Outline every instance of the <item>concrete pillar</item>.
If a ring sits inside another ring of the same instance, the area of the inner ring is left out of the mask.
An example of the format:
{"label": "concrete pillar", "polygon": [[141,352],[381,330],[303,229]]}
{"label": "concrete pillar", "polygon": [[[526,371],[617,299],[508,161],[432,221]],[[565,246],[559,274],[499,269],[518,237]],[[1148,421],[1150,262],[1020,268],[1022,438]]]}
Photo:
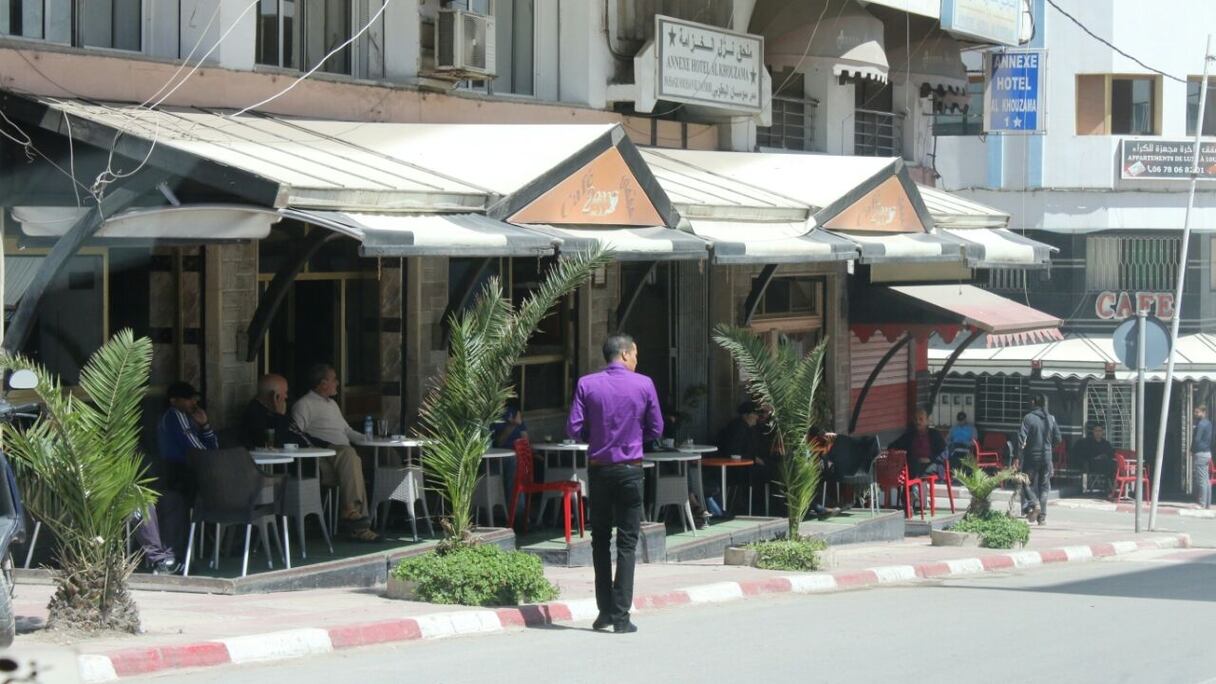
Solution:
{"label": "concrete pillar", "polygon": [[[839,85],[837,77],[828,68],[813,65],[806,67],[805,80],[805,95],[818,101],[818,106],[815,118],[814,141],[814,151],[837,155],[852,155],[854,150],[854,88],[852,84]],[[781,84],[778,80],[773,86],[775,93]]]}
{"label": "concrete pillar", "polygon": [[835,274],[828,276],[825,289],[824,316],[828,346],[825,375],[829,391],[833,392],[832,407],[835,431],[847,432],[851,406],[851,379],[850,336],[848,324],[848,277],[842,264]]}
{"label": "concrete pillar", "polygon": [[203,317],[206,362],[204,391],[207,395],[207,409],[213,425],[218,429],[237,425],[242,408],[256,393],[257,365],[243,360],[248,341],[248,327],[257,305],[258,244],[252,242],[235,244],[209,245],[204,248],[205,288]]}
{"label": "concrete pillar", "polygon": [[379,340],[380,358],[381,414],[394,422],[401,413],[403,397],[402,373],[403,353],[406,346],[403,327],[403,259],[382,259],[380,265],[379,293],[380,311],[380,329]]}
{"label": "concrete pillar", "polygon": [[429,381],[443,369],[447,350],[443,347],[441,321],[448,302],[448,259],[441,257],[414,257],[407,260],[408,273],[403,301],[403,336],[405,341],[404,360],[406,367],[404,392],[407,424],[416,420],[418,408],[429,386]]}
{"label": "concrete pillar", "polygon": [[395,82],[409,82],[418,77],[421,54],[421,25],[418,0],[394,0],[384,12],[385,38],[383,48],[387,80]]}

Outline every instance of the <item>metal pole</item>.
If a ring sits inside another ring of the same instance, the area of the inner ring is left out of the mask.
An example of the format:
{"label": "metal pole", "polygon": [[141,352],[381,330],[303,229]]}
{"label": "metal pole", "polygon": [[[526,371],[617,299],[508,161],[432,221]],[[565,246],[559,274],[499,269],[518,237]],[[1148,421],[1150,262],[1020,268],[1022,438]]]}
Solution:
{"label": "metal pole", "polygon": [[1135,491],[1135,533],[1141,533],[1141,512],[1143,500],[1143,481],[1139,474],[1143,472],[1144,458],[1145,400],[1145,371],[1146,311],[1137,310],[1137,356],[1136,360],[1137,376],[1136,427],[1136,469],[1137,473]]}
{"label": "metal pole", "polygon": [[1171,324],[1170,350],[1167,356],[1167,365],[1158,432],[1157,448],[1154,463],[1152,485],[1153,491],[1149,519],[1149,529],[1154,531],[1160,491],[1161,473],[1167,429],[1175,360],[1175,353],[1183,307],[1182,295],[1186,276],[1192,215],[1199,172],[1200,151],[1206,102],[1208,77],[1212,60],[1211,51],[1212,36],[1208,33],[1205,51],[1203,77],[1201,81],[1188,200],[1184,220],[1180,260],[1174,302],[1174,313]]}

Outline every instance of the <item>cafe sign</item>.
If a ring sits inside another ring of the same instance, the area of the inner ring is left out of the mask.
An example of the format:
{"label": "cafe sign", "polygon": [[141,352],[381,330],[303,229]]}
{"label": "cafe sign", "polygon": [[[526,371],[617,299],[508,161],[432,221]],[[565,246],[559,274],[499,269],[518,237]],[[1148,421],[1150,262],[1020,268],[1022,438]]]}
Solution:
{"label": "cafe sign", "polygon": [[656,99],[753,113],[763,110],[764,40],[762,36],[732,32],[715,27],[656,14],[655,44],[657,48]]}
{"label": "cafe sign", "polygon": [[603,152],[576,172],[555,185],[508,219],[513,223],[524,224],[642,226],[661,226],[665,223],[618,150],[614,147]]}
{"label": "cafe sign", "polygon": [[1174,315],[1174,295],[1169,293],[1114,291],[1102,291],[1095,300],[1095,313],[1098,318],[1104,320],[1122,320],[1135,316],[1138,310],[1153,314],[1160,320],[1171,320]]}

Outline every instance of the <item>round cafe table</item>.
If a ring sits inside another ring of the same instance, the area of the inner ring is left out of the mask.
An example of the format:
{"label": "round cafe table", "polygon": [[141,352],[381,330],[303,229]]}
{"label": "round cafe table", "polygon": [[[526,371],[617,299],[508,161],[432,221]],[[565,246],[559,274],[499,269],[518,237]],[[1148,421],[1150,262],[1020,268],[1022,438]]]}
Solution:
{"label": "round cafe table", "polygon": [[504,513],[508,513],[506,499],[503,492],[504,486],[501,466],[498,473],[491,473],[491,461],[515,457],[515,453],[512,449],[490,448],[481,456],[485,466],[485,477],[481,479],[479,486],[484,487],[485,507],[488,528],[493,525],[493,508],[496,503],[503,507]]}
{"label": "round cafe table", "polygon": [[659,451],[643,453],[643,463],[651,463],[659,466],[665,463],[677,463],[679,467],[676,475],[665,475],[656,467],[654,471],[655,512],[657,515],[659,507],[667,505],[681,505],[694,536],[696,532],[696,524],[692,517],[691,509],[688,504],[689,482],[689,468],[696,467],[698,471],[697,476],[693,478],[693,486],[701,501],[705,500],[699,471],[701,458],[700,454],[681,451]]}
{"label": "round cafe table", "polygon": [[250,450],[249,453],[256,463],[263,464],[267,461],[274,460],[282,463],[281,459],[287,459],[287,462],[295,461],[297,468],[296,475],[297,479],[302,478],[302,463],[304,459],[315,459],[336,456],[336,451],[332,449],[306,447],[294,449],[274,448],[261,448]]}
{"label": "round cafe table", "polygon": [[[579,442],[542,442],[532,445],[533,451],[542,455],[545,466],[545,480],[550,481],[559,481],[576,480],[580,482],[582,494],[585,498],[588,494],[587,452],[589,444]],[[541,504],[542,513],[548,500],[558,498],[560,494],[553,492],[542,493]],[[564,464],[564,455],[570,455],[569,465]]]}

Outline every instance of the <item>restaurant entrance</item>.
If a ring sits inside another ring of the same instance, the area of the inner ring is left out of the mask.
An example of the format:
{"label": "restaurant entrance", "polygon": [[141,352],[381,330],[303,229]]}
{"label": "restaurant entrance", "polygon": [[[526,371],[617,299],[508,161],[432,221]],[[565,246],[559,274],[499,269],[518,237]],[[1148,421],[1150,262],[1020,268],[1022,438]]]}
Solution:
{"label": "restaurant entrance", "polygon": [[676,347],[675,340],[675,293],[674,268],[672,263],[645,263],[627,262],[622,264],[622,283],[626,286],[643,280],[642,288],[623,331],[633,335],[638,346],[639,356],[637,371],[649,377],[654,381],[660,401],[673,404],[678,398],[672,394],[676,387],[674,355]]}

